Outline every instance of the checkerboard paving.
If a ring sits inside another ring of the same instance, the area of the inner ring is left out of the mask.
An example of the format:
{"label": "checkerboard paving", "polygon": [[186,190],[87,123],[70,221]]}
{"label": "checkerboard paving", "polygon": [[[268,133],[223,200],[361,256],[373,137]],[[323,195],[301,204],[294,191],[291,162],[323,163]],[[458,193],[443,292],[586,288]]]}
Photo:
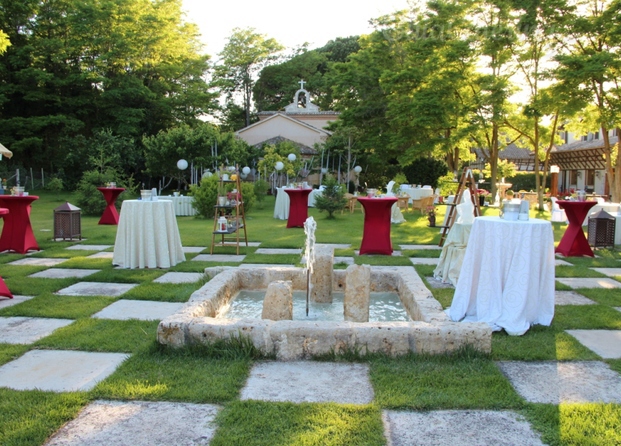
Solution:
{"label": "checkerboard paving", "polygon": [[[208,404],[131,401],[96,401],[85,406],[77,417],[54,434],[46,445],[119,444],[129,437],[135,445],[149,445],[165,439],[176,444],[208,444],[214,433],[214,419],[220,407]],[[383,420],[386,436],[391,445],[440,444],[465,445],[473,444],[540,445],[541,441],[530,425],[515,412],[469,410],[429,411],[383,410]],[[373,402],[374,394],[366,365],[353,363],[302,362],[279,362],[264,361],[254,364],[239,399],[294,402],[334,402],[338,404],[368,404]],[[621,403],[621,377],[602,361],[533,362],[515,361],[500,361],[496,364],[516,390],[526,401],[546,403],[603,401]],[[22,390],[42,389],[55,392],[86,391],[108,377],[130,355],[123,353],[110,353],[33,349],[0,366],[0,387]],[[119,299],[92,315],[92,319],[139,320],[159,320],[181,308],[183,303],[133,300],[122,296],[138,285],[134,283],[108,283],[80,281],[55,293],[60,300],[65,296],[111,296]],[[10,317],[0,317],[0,343],[30,344],[73,322],[69,319]],[[567,330],[568,334],[603,358],[621,358],[621,330]],[[48,267],[30,276],[37,278],[86,278],[99,270],[58,268],[66,259],[26,257],[10,263],[15,265]],[[616,288],[621,286],[613,277],[619,276],[620,269],[593,268],[611,278],[556,278],[560,282],[572,288]],[[207,247],[185,247],[184,252],[199,254],[192,260],[223,263],[244,261],[245,255],[201,254]],[[154,284],[191,283],[201,280],[201,274],[168,271],[153,279]],[[594,301],[575,291],[556,291],[556,305],[596,305]],[[76,244],[66,249],[92,251],[88,258],[112,258],[111,246]],[[14,299],[0,298],[0,309],[14,307],[35,297],[16,295]],[[435,265],[438,258],[411,258],[413,265]],[[426,245],[400,245],[403,250],[436,249],[439,256],[439,247]],[[259,252],[265,254],[298,253],[302,250],[265,250]],[[354,263],[351,257],[336,257],[335,262]],[[258,265],[242,264],[245,269]],[[559,259],[556,264],[567,263]]]}

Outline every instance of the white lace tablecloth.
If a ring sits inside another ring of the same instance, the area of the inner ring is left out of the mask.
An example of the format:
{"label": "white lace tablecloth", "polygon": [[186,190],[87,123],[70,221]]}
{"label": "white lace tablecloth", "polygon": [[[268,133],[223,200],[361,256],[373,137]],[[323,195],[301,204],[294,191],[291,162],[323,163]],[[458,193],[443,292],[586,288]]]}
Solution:
{"label": "white lace tablecloth", "polygon": [[434,271],[434,278],[440,280],[445,283],[451,283],[456,287],[465,255],[466,249],[471,231],[472,224],[455,223],[451,228],[445,240],[437,266]]}
{"label": "white lace tablecloth", "polygon": [[452,321],[485,321],[495,330],[504,329],[509,335],[523,335],[532,324],[550,325],[554,314],[554,294],[555,282],[554,243],[552,227],[549,221],[534,219],[526,221],[508,221],[495,217],[476,217],[473,224],[452,304],[447,311]]}
{"label": "white lace tablecloth", "polygon": [[274,218],[283,220],[287,220],[289,215],[290,204],[290,200],[288,194],[284,191],[285,187],[276,188],[277,192],[274,211]]}
{"label": "white lace tablecloth", "polygon": [[412,200],[418,200],[422,198],[429,197],[433,195],[433,189],[429,188],[408,188],[403,190],[409,195]]}
{"label": "white lace tablecloth", "polygon": [[190,196],[160,196],[159,199],[172,201],[175,215],[178,216],[194,216],[198,214],[198,213],[192,204],[194,201],[194,197]]}
{"label": "white lace tablecloth", "polygon": [[113,255],[113,264],[125,268],[168,268],[185,260],[172,202],[167,200],[155,201],[125,200],[122,204]]}

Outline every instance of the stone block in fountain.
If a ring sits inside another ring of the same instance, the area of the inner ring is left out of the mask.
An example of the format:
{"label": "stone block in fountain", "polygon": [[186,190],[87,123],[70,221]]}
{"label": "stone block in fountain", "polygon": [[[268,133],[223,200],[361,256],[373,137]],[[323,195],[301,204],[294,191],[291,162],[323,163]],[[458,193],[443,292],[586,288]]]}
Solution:
{"label": "stone block in fountain", "polygon": [[354,322],[369,322],[370,288],[371,273],[369,265],[350,265],[346,270],[346,283],[344,299],[344,320]]}
{"label": "stone block in fountain", "polygon": [[310,301],[320,303],[333,303],[333,297],[332,295],[333,281],[334,249],[329,246],[319,244],[315,246],[315,260],[313,268],[313,272],[310,279],[311,286],[310,295]]}
{"label": "stone block in fountain", "polygon": [[261,319],[278,320],[293,320],[293,306],[292,281],[276,281],[269,284],[264,299]]}

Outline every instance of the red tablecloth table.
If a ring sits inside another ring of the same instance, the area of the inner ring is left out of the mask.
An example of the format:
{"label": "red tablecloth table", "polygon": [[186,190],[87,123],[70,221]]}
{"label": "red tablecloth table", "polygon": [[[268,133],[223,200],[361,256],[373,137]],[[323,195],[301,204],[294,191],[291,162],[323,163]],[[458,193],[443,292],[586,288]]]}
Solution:
{"label": "red tablecloth table", "polygon": [[0,238],[0,252],[8,250],[24,254],[31,250],[39,250],[39,248],[32,229],[30,218],[31,203],[39,198],[38,196],[22,196],[0,195],[0,207],[8,209],[8,213],[4,217],[4,224]]}
{"label": "red tablecloth table", "polygon": [[378,254],[391,255],[393,251],[390,235],[391,223],[391,209],[393,204],[397,202],[397,197],[375,198],[371,198],[361,197],[357,199],[362,205],[364,209],[364,223],[363,236],[360,251],[360,255],[367,254]]}
{"label": "red tablecloth table", "polygon": [[[12,293],[10,291],[1,277],[0,278],[0,296],[2,296],[7,297],[12,299],[13,297]],[[9,214],[9,210],[5,208],[0,208],[0,218],[4,218],[4,216]]]}
{"label": "red tablecloth table", "polygon": [[312,191],[311,187],[306,189],[283,189],[288,194],[290,201],[289,215],[288,217],[287,228],[298,227],[303,227],[305,222],[308,217],[308,196]]}
{"label": "red tablecloth table", "polygon": [[597,201],[566,201],[560,200],[556,202],[565,211],[569,224],[560,242],[555,251],[566,256],[594,256],[593,252],[585,236],[582,225],[591,207],[595,205]]}
{"label": "red tablecloth table", "polygon": [[110,225],[118,225],[119,219],[119,215],[115,205],[116,200],[119,195],[125,190],[124,188],[108,187],[98,187],[97,189],[102,193],[106,201],[107,205],[98,224],[103,225],[105,224]]}

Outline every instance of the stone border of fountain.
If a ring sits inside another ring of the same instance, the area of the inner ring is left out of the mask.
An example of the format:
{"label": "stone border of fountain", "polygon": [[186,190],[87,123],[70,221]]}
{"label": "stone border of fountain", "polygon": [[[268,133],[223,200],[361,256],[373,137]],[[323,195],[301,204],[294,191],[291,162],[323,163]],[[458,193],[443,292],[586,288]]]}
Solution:
{"label": "stone border of fountain", "polygon": [[[482,352],[491,352],[491,328],[484,323],[451,322],[413,267],[371,267],[371,291],[384,292],[397,292],[413,322],[339,322],[239,319],[217,318],[218,313],[242,289],[266,289],[269,284],[278,280],[290,280],[294,290],[306,290],[306,275],[303,269],[294,267],[241,267],[209,267],[204,271],[211,280],[192,294],[187,304],[178,312],[160,322],[157,334],[160,343],[175,347],[240,336],[247,336],[256,347],[266,354],[273,354],[280,360],[302,359],[333,352],[358,351],[362,354],[380,351],[393,357],[411,352],[436,354],[453,351],[463,346],[469,345]],[[332,279],[332,288],[336,291],[343,291],[346,283],[345,271],[335,270]]]}

